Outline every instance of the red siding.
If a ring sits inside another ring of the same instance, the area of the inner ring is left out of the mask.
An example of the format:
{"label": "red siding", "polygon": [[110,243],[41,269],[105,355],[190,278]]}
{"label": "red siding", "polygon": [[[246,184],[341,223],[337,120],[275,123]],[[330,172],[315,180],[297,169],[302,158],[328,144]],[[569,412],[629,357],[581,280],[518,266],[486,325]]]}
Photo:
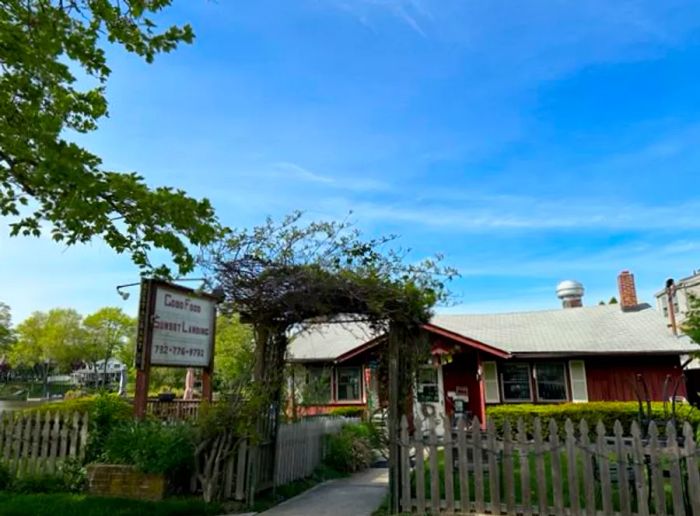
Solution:
{"label": "red siding", "polygon": [[[647,386],[652,401],[663,401],[664,382],[669,374],[672,379],[669,383],[667,396],[672,396],[676,381],[682,373],[679,356],[659,356],[653,357],[630,356],[624,357],[585,358],[589,401],[636,401],[635,386],[637,375],[641,374]],[[685,383],[681,381],[677,392],[678,396],[686,396]]]}
{"label": "red siding", "polygon": [[473,415],[481,415],[481,405],[479,385],[477,378],[477,356],[475,351],[465,351],[464,353],[454,354],[452,362],[443,366],[443,379],[446,410],[450,417],[453,413],[453,405],[452,400],[447,397],[447,392],[455,390],[457,386],[466,386],[468,390],[469,398],[468,406]]}

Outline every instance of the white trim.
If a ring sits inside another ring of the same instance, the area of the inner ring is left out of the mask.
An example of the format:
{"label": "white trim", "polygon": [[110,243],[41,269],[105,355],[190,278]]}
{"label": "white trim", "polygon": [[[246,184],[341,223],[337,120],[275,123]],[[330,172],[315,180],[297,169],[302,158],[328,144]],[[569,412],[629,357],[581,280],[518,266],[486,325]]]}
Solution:
{"label": "white trim", "polygon": [[500,395],[499,376],[496,362],[486,361],[481,363],[482,371],[482,376],[484,387],[484,397],[485,403],[501,403]]}
{"label": "white trim", "polygon": [[[585,364],[585,360],[569,360],[569,374],[571,385],[571,401],[575,403],[578,402],[588,402],[588,394],[586,374]],[[578,378],[574,378],[574,364],[576,367],[580,366],[580,371],[583,375]],[[585,397],[576,397],[576,393],[577,387],[582,388],[585,395]]]}

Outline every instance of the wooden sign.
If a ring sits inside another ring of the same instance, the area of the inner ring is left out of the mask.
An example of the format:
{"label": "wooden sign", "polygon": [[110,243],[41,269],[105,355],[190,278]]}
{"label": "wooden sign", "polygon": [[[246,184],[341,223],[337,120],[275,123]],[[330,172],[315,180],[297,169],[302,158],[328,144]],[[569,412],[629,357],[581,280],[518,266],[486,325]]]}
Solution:
{"label": "wooden sign", "polygon": [[135,415],[141,419],[145,414],[150,370],[150,366],[182,367],[186,368],[193,367],[202,369],[202,397],[211,401],[211,377],[213,363],[217,299],[209,294],[196,292],[191,289],[159,280],[143,279],[141,285],[139,308],[138,335],[136,344],[135,363],[137,371],[135,401]]}

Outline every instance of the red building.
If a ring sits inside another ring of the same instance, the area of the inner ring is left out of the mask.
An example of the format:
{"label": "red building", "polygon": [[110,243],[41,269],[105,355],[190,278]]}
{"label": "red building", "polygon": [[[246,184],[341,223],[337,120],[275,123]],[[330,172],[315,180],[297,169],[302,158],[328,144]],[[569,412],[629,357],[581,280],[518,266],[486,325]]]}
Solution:
{"label": "red building", "polygon": [[[425,414],[452,417],[459,413],[484,419],[486,405],[509,403],[553,403],[599,401],[633,401],[646,387],[647,396],[656,401],[675,395],[686,397],[685,385],[682,379],[682,356],[698,349],[687,337],[675,337],[669,329],[662,315],[648,305],[638,303],[632,274],[624,270],[618,278],[620,304],[582,307],[583,287],[576,282],[562,282],[556,290],[564,308],[555,310],[495,314],[443,314],[434,316],[423,328],[430,340],[432,357],[419,372],[415,392],[415,409]],[[374,335],[364,325],[320,324],[292,340],[289,361],[301,365],[303,373],[295,382],[299,412],[308,415],[323,413],[337,407],[366,407],[371,410],[381,405],[384,381],[381,358],[387,341],[383,335]]]}

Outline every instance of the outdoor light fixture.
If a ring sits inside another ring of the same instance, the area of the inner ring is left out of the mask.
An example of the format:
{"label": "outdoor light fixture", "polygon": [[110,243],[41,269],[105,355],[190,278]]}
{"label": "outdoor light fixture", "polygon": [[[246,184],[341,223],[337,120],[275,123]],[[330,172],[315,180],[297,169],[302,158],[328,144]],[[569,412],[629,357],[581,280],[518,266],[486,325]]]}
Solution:
{"label": "outdoor light fixture", "polygon": [[[200,286],[193,291],[197,295],[201,295],[204,291],[206,284],[206,278],[175,278],[173,282],[187,282],[198,281],[202,282]],[[132,283],[119,285],[116,288],[118,295],[125,301],[129,299],[130,293],[124,290],[124,289],[135,286],[139,286],[142,282],[136,282]],[[221,286],[217,286],[211,293],[217,300],[219,303],[224,301],[225,296],[224,290]]]}

